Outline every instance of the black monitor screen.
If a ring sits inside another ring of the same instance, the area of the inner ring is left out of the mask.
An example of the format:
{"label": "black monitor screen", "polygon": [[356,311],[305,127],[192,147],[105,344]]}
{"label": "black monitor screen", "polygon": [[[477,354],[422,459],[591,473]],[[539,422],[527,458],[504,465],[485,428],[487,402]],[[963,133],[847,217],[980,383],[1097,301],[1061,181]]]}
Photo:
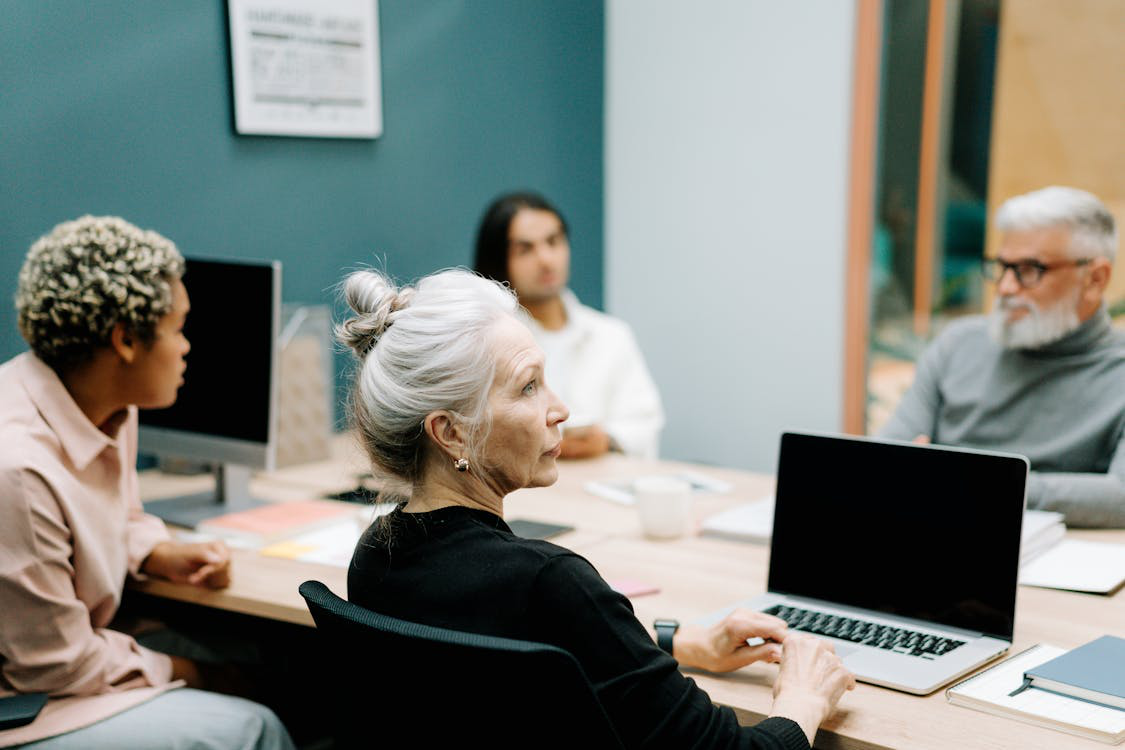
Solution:
{"label": "black monitor screen", "polygon": [[847,438],[786,433],[782,436],[768,590],[812,598],[953,626],[1008,639],[1012,637],[1027,463],[1019,457]]}
{"label": "black monitor screen", "polygon": [[187,259],[183,282],[189,295],[190,309],[184,329],[190,345],[183,385],[173,406],[165,409],[140,411],[140,421],[144,425],[261,443],[268,442],[274,314],[274,267],[267,263],[224,262]]}

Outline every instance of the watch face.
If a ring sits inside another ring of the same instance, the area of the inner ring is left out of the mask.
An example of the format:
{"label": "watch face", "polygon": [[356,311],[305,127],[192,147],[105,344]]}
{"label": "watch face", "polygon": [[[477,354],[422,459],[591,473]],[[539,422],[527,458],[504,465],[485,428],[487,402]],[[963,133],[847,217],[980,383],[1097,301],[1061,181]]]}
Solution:
{"label": "watch face", "polygon": [[654,621],[654,628],[678,628],[680,624],[678,620],[668,619],[658,619]]}

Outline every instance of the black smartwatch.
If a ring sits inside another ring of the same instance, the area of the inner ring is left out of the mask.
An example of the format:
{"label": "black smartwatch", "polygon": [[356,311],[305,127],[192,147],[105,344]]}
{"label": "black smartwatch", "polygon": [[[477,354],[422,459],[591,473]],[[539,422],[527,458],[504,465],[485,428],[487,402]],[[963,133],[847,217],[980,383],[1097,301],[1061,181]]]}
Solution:
{"label": "black smartwatch", "polygon": [[673,643],[675,634],[680,626],[680,621],[673,619],[659,618],[654,621],[654,627],[657,636],[656,640],[659,647],[672,656],[674,650]]}

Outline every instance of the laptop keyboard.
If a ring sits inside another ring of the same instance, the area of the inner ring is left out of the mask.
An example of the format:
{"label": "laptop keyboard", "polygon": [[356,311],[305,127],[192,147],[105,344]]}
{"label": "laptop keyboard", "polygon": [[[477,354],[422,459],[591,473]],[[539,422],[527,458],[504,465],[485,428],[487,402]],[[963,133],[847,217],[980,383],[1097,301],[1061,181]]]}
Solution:
{"label": "laptop keyboard", "polygon": [[930,659],[934,659],[962,646],[965,642],[887,625],[783,605],[776,605],[763,611],[786,621],[790,628],[815,634],[872,646],[907,655]]}

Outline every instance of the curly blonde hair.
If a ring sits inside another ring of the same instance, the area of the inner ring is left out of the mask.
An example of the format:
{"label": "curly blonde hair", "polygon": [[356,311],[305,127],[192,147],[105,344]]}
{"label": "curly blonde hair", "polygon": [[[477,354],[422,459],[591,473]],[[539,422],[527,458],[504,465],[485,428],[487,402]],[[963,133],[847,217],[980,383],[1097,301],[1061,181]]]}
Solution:
{"label": "curly blonde hair", "polygon": [[112,330],[121,321],[129,333],[147,344],[152,342],[158,320],[170,310],[172,297],[171,282],[184,274],[184,260],[172,242],[155,232],[141,229],[120,218],[87,216],[60,224],[33,244],[20,271],[16,300],[19,331],[37,356],[58,371],[86,362],[98,348],[109,344]]}

